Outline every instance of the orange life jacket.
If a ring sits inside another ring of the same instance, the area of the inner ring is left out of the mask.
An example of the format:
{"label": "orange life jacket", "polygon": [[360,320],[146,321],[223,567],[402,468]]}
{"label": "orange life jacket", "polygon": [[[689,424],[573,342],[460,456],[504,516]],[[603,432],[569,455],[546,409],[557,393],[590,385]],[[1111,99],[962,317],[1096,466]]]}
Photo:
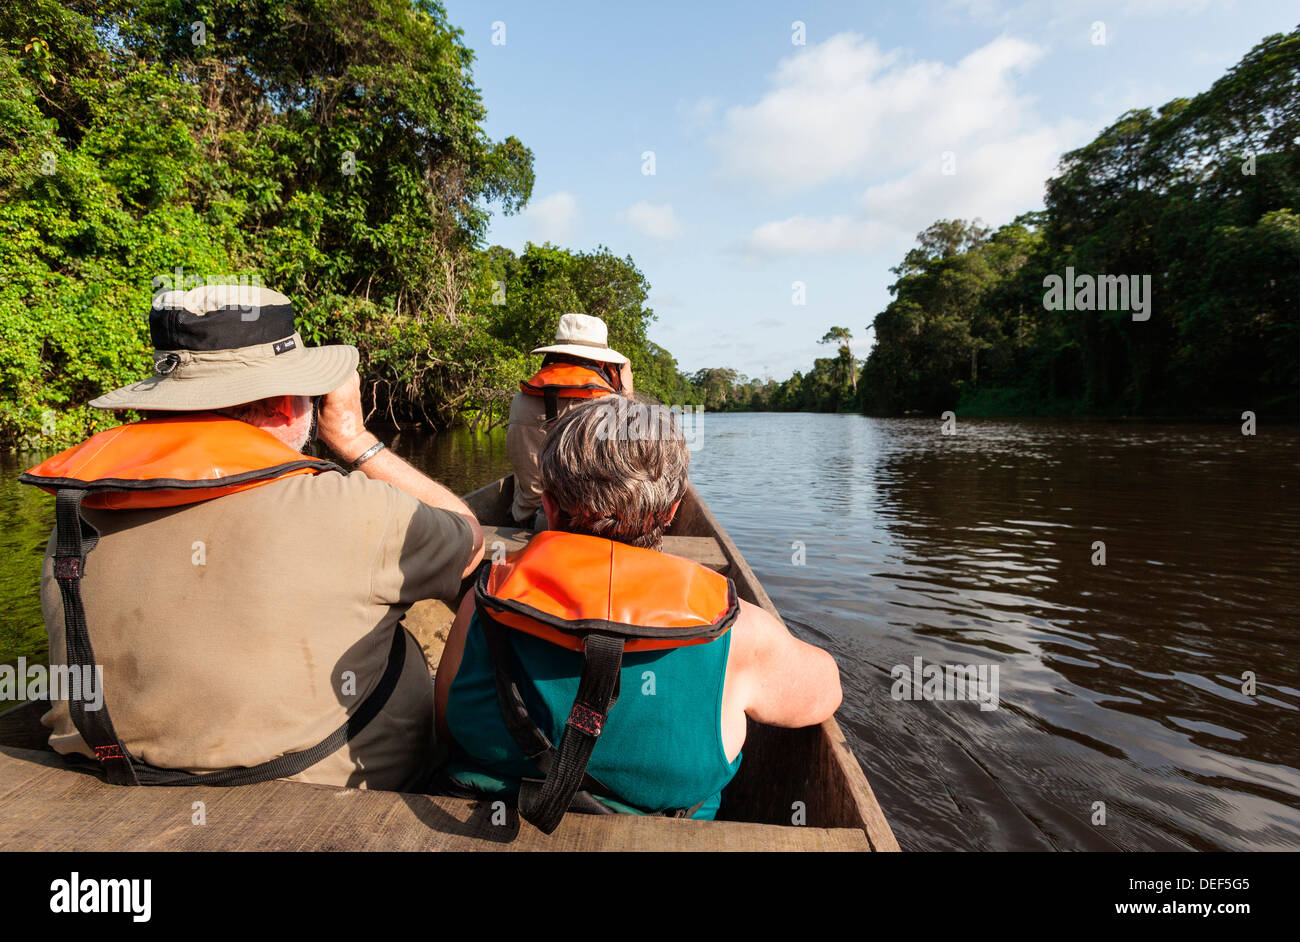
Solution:
{"label": "orange life jacket", "polygon": [[280,478],[340,469],[332,463],[304,456],[267,432],[246,423],[214,414],[201,413],[139,422],[112,428],[52,457],[20,476],[19,480],[53,493],[65,487],[83,491],[85,506],[104,509],[129,509],[167,507],[193,503],[260,486]]}
{"label": "orange life jacket", "polygon": [[619,392],[603,373],[591,367],[569,362],[555,362],[543,366],[536,374],[520,383],[520,389],[524,394],[544,397],[547,419],[552,421],[558,413],[558,398],[597,398]]}
{"label": "orange life jacket", "polygon": [[[111,510],[169,507],[199,502],[267,484],[290,476],[343,470],[330,462],[303,456],[262,429],[214,414],[189,414],[172,418],[153,419],[109,429],[21,474],[18,480],[56,494],[54,574],[63,601],[67,666],[82,671],[96,664],[80,589],[86,558],[98,541],[98,534],[80,514],[81,504]],[[252,766],[198,774],[153,766],[130,755],[112,725],[106,696],[98,710],[88,712],[79,698],[69,699],[69,712],[74,726],[95,755],[108,782],[121,785],[241,785],[285,777],[303,771],[344,746],[380,712],[397,684],[405,659],[405,630],[399,622],[395,629],[387,667],[378,684],[347,721],[317,745]]]}
{"label": "orange life jacket", "polygon": [[738,611],[734,585],[726,577],[690,560],[597,537],[546,530],[533,537],[526,547],[482,571],[476,587],[476,601],[487,616],[503,624],[575,651],[583,651],[585,635],[601,630],[625,637],[625,651],[645,651],[708,643],[728,631]]}
{"label": "orange life jacket", "polygon": [[[712,642],[729,631],[740,611],[733,581],[692,561],[591,536],[547,531],[535,535],[525,548],[481,569],[475,587],[477,612],[493,663],[499,704],[507,728],[526,756],[534,761],[545,778],[523,780],[519,794],[520,815],[548,834],[570,808],[592,810],[591,793],[616,797],[586,772],[591,753],[617,697],[623,652],[665,649]],[[529,714],[511,671],[510,630],[521,631],[583,654],[584,663],[578,691],[557,749]],[[695,809],[679,809],[678,816],[687,816]]]}

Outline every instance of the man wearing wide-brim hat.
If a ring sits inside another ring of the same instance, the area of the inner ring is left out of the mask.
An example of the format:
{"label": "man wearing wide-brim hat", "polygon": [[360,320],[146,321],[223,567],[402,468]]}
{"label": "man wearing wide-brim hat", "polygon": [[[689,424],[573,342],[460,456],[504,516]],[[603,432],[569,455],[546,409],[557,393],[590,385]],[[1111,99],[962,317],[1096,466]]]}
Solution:
{"label": "man wearing wide-brim hat", "polygon": [[[262,287],[224,285],[159,295],[149,313],[155,365],[152,375],[92,401],[97,408],[138,410],[148,419],[110,429],[28,471],[21,479],[56,494],[57,519],[41,583],[52,662],[102,666],[102,703],[56,702],[43,719],[57,752],[94,759],[101,773],[117,784],[162,784],[195,773],[211,776],[205,784],[236,784],[273,778],[390,789],[410,788],[425,775],[434,748],[430,673],[419,646],[400,622],[409,605],[424,598],[452,599],[482,556],[482,532],[471,511],[455,496],[396,456],[365,428],[359,396],[358,352],[350,345],[307,347],[296,330],[290,299]],[[316,416],[319,439],[337,455],[338,464],[303,455]]]}
{"label": "man wearing wide-brim hat", "polygon": [[554,343],[534,349],[531,353],[544,355],[541,370],[520,384],[520,391],[512,400],[508,423],[507,450],[514,472],[515,486],[511,512],[519,526],[531,527],[544,521],[538,516],[542,493],[539,458],[547,431],[561,415],[589,399],[615,394],[634,396],[633,379],[628,358],[609,347],[607,325],[600,318],[580,313],[566,313],[559,320]]}

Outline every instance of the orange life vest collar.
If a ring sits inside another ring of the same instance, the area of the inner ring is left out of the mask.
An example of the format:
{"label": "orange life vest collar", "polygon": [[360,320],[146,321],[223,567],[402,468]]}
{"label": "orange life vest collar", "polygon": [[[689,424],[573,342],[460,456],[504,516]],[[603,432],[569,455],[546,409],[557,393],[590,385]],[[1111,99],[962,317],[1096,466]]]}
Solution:
{"label": "orange life vest collar", "polygon": [[476,601],[481,612],[499,623],[576,651],[583,651],[585,635],[596,632],[625,637],[625,650],[638,652],[712,642],[730,629],[739,611],[735,588],[731,580],[693,561],[592,536],[546,531],[536,534],[525,548],[482,570],[476,584]]}
{"label": "orange life vest collar", "polygon": [[575,363],[557,362],[543,366],[536,374],[520,383],[521,392],[529,395],[543,396],[548,388],[556,391],[560,398],[596,398],[618,392],[603,374],[595,369]]}
{"label": "orange life vest collar", "polygon": [[53,493],[65,488],[85,491],[84,506],[106,509],[127,509],[169,507],[199,502],[266,484],[285,477],[342,469],[333,463],[301,455],[266,431],[243,422],[208,412],[127,424],[97,434],[84,442],[50,458],[21,475],[19,480]]}

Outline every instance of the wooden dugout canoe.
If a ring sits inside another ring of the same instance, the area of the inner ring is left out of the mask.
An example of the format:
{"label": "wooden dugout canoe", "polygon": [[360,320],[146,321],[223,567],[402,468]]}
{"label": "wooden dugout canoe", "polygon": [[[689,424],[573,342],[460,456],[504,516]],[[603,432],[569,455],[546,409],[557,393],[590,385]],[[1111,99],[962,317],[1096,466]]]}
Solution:
{"label": "wooden dugout canoe", "polygon": [[[234,788],[175,787],[119,788],[70,767],[45,743],[48,732],[39,722],[46,705],[36,701],[0,714],[0,850],[788,850],[895,851],[899,847],[861,768],[833,718],[816,727],[788,730],[750,722],[741,769],[724,794],[718,821],[709,822],[622,815],[593,816],[568,814],[554,834],[546,836],[510,812],[503,817],[489,802],[278,781]],[[723,572],[734,581],[740,597],[780,617],[739,550],[692,487],[684,499],[663,548]],[[508,524],[514,477],[507,476],[464,497],[484,526],[488,553],[520,547],[530,534]],[[442,602],[428,601],[412,607],[405,620],[435,668],[453,611]],[[195,822],[201,801],[203,824]]]}

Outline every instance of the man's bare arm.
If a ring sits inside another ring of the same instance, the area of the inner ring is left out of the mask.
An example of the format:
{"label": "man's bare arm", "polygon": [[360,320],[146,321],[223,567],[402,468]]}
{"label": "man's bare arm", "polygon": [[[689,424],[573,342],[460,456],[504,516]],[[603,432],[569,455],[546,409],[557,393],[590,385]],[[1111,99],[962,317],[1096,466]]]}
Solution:
{"label": "man's bare arm", "polygon": [[[370,478],[387,482],[427,505],[457,514],[468,522],[473,536],[473,548],[462,576],[469,576],[483,557],[484,539],[481,527],[472,511],[453,493],[416,469],[385,447],[365,462],[360,469]],[[354,371],[351,379],[322,399],[319,418],[319,438],[328,447],[349,464],[380,440],[365,429],[360,397],[360,376]]]}

